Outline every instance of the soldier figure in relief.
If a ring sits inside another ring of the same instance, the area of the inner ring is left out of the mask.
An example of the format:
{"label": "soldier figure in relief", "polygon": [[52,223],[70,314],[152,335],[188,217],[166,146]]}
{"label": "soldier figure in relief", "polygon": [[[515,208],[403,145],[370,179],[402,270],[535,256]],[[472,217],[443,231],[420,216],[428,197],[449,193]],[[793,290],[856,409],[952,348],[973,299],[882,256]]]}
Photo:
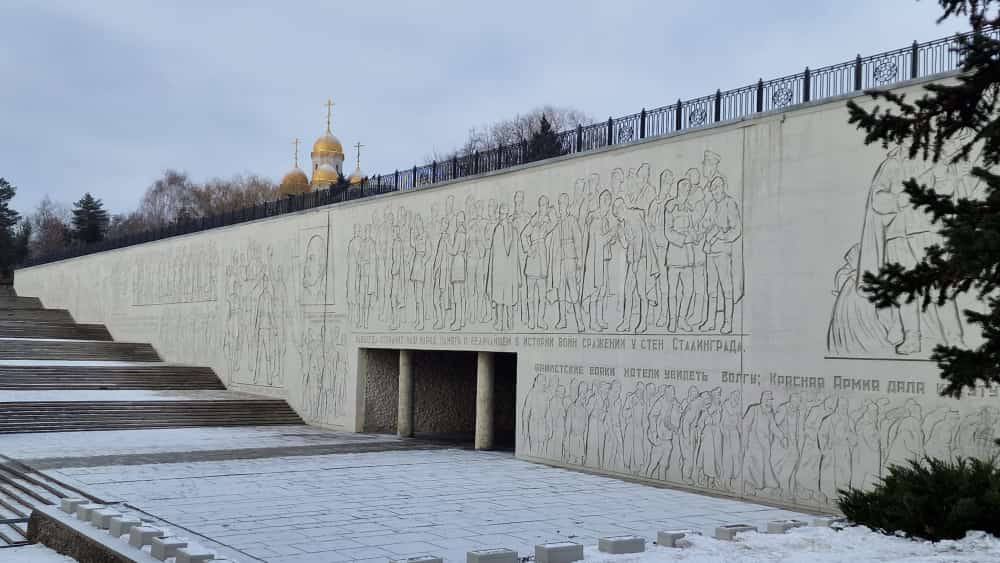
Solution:
{"label": "soldier figure in relief", "polygon": [[519,235],[521,246],[525,252],[523,268],[523,276],[527,284],[527,326],[531,329],[539,328],[544,330],[548,328],[544,320],[546,304],[546,290],[548,286],[547,280],[549,275],[549,261],[547,243],[547,238],[554,228],[549,217],[549,199],[543,195],[538,199],[538,208]]}
{"label": "soldier figure in relief", "polygon": [[735,300],[733,273],[733,245],[741,237],[742,225],[738,205],[734,199],[726,193],[726,184],[723,177],[717,176],[710,181],[709,190],[711,198],[703,223],[706,234],[703,249],[707,257],[707,274],[709,301],[708,306],[708,317],[700,328],[705,331],[716,331],[716,319],[720,298],[722,302],[723,320],[721,330],[723,334],[731,334]]}
{"label": "soldier figure in relief", "polygon": [[555,240],[553,245],[552,268],[550,275],[550,285],[556,296],[558,311],[557,329],[565,329],[567,325],[567,307],[571,310],[574,316],[578,333],[586,330],[581,309],[582,263],[585,244],[577,217],[571,215],[569,194],[561,193],[557,201],[557,221],[554,233]]}

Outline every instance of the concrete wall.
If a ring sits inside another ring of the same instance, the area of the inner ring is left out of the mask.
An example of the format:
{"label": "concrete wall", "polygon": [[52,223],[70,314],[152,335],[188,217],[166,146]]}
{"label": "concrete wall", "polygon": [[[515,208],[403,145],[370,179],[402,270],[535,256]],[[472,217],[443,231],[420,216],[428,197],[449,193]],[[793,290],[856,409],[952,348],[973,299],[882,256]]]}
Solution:
{"label": "concrete wall", "polygon": [[895,191],[902,176],[914,173],[960,195],[977,193],[957,170],[904,161],[897,152],[862,145],[841,100],[441,186],[330,207],[18,271],[17,291],[70,310],[82,322],[106,322],[117,338],[152,342],[169,360],[212,365],[232,388],[286,396],[309,421],[337,428],[361,429],[366,386],[358,386],[359,347],[517,352],[517,456],[800,506],[827,506],[838,487],[868,485],[883,474],[887,463],[918,455],[991,454],[1000,419],[998,390],[980,390],[959,401],[938,397],[939,378],[929,352],[938,341],[976,346],[980,338],[956,317],[966,301],[922,312],[909,307],[877,313],[856,289],[860,273],[889,260],[910,263],[936,238],[925,216],[911,210]]}

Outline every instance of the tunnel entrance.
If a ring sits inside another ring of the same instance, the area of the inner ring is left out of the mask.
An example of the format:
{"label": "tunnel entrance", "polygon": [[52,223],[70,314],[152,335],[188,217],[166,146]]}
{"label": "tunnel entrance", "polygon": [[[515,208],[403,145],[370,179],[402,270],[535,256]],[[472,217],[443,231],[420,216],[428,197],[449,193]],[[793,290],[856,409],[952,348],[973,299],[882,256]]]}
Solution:
{"label": "tunnel entrance", "polygon": [[[427,440],[488,449],[514,450],[516,434],[516,353],[481,353],[465,351],[397,350],[366,349],[360,352],[366,357],[362,364],[365,393],[364,431],[374,433],[397,433]],[[411,421],[400,423],[400,414]],[[408,380],[410,392],[406,392]]]}

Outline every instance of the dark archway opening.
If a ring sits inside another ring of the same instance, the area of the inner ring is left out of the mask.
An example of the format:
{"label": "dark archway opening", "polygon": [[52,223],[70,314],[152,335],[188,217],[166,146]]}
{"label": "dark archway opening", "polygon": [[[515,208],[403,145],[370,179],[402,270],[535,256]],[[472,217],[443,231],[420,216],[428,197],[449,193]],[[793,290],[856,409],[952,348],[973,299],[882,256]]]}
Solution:
{"label": "dark archway opening", "polygon": [[[477,353],[466,351],[444,351],[412,350],[412,357],[414,438],[469,447],[474,446],[476,425]],[[363,361],[365,394],[364,431],[374,433],[394,433],[398,432],[399,382],[399,350],[366,349],[360,352],[366,356]],[[516,437],[516,381],[517,359],[514,353],[494,353],[493,405],[494,409],[494,449],[513,451]]]}

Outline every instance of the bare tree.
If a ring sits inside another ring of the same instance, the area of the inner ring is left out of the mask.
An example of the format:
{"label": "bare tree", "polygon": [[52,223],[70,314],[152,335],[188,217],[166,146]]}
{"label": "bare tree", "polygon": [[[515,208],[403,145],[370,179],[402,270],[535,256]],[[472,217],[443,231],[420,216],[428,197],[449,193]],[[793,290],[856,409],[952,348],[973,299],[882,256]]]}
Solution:
{"label": "bare tree", "polygon": [[31,227],[31,236],[29,242],[29,255],[34,256],[41,256],[62,250],[66,247],[69,241],[69,225],[71,214],[68,206],[54,202],[47,194],[38,205],[35,211],[28,218]]}
{"label": "bare tree", "polygon": [[236,175],[230,178],[214,178],[202,184],[191,181],[187,173],[169,169],[163,172],[163,176],[152,183],[145,193],[136,212],[114,216],[111,229],[115,234],[129,234],[145,230],[159,228],[176,222],[216,215],[249,207],[278,198],[277,187],[271,180],[254,174]]}
{"label": "bare tree", "polygon": [[502,146],[525,142],[539,131],[542,115],[546,118],[554,131],[562,132],[593,121],[591,117],[576,108],[543,105],[523,114],[470,130],[466,140],[460,148],[451,151],[435,152],[428,160],[435,160],[439,162],[471,154],[477,151],[484,151]]}
{"label": "bare tree", "polygon": [[139,204],[138,213],[147,228],[158,228],[177,221],[194,216],[194,194],[195,184],[189,179],[187,173],[169,169],[164,171],[163,176],[152,183],[143,196]]}
{"label": "bare tree", "polygon": [[192,192],[194,208],[196,216],[209,216],[253,206],[276,199],[278,195],[278,186],[269,179],[253,174],[246,175],[236,175],[231,178],[214,178],[199,186],[195,186]]}

